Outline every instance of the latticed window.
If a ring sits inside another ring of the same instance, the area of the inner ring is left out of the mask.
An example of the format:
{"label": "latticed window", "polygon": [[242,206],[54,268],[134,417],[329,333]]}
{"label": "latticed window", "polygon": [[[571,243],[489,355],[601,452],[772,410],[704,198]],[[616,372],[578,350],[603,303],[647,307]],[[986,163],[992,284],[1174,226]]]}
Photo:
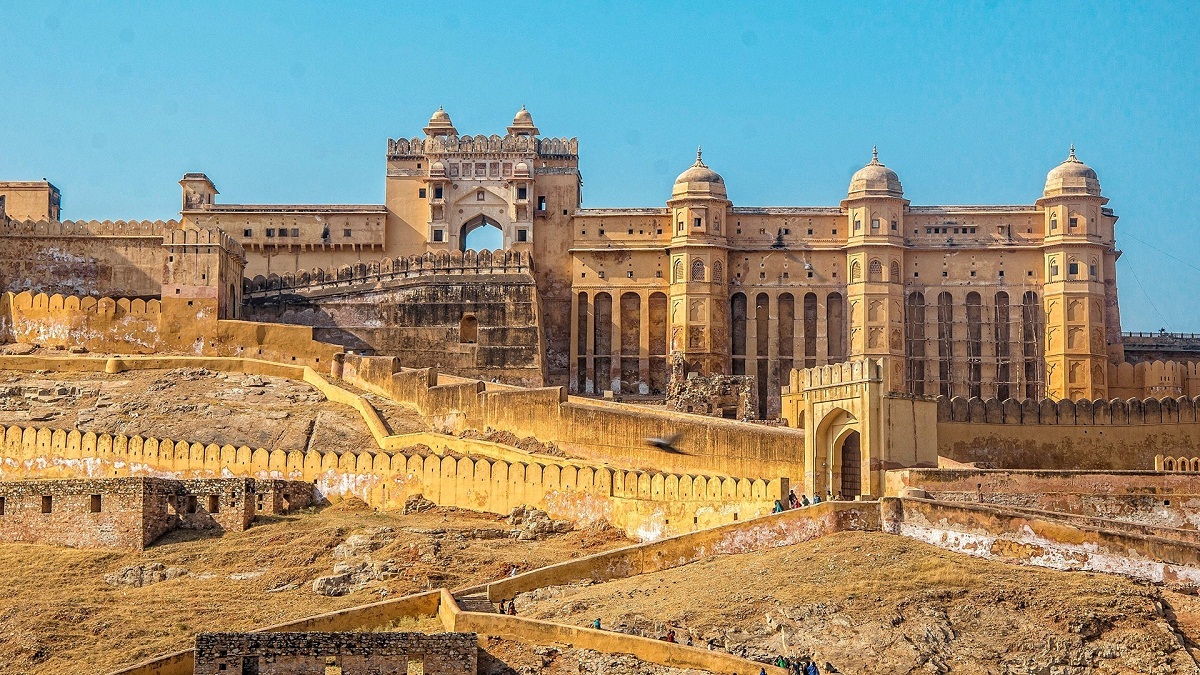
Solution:
{"label": "latticed window", "polygon": [[692,262],[691,269],[691,274],[690,279],[693,281],[704,281],[705,271],[705,267],[702,260],[697,259]]}
{"label": "latticed window", "polygon": [[715,261],[713,265],[712,274],[712,279],[714,283],[723,283],[723,264],[719,261]]}
{"label": "latticed window", "polygon": [[850,270],[850,282],[853,283],[857,282],[861,280],[861,266],[858,261],[854,261],[851,265]]}
{"label": "latticed window", "polygon": [[674,263],[672,273],[672,282],[680,282],[684,281],[683,268],[683,262],[681,258],[677,258]]}
{"label": "latticed window", "polygon": [[873,282],[878,282],[882,281],[883,268],[882,263],[878,260],[872,260],[869,265],[869,280]]}

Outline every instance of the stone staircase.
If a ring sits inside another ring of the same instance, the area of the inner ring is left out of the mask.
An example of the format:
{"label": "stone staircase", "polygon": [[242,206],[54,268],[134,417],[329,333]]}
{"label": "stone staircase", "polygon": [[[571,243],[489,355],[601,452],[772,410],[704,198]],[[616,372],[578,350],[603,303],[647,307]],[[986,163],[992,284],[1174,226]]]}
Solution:
{"label": "stone staircase", "polygon": [[496,607],[488,600],[486,592],[475,593],[475,594],[455,596],[455,600],[461,611],[481,613],[497,613]]}

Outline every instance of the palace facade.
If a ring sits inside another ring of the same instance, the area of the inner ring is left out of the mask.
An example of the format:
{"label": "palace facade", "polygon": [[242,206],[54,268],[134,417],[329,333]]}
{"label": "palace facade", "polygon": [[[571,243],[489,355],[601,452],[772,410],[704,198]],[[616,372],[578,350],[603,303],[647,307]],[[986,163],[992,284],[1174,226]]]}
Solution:
{"label": "palace facade", "polygon": [[[887,357],[886,389],[918,395],[1012,398],[1096,399],[1109,397],[1108,382],[1123,359],[1115,273],[1115,216],[1103,196],[1097,174],[1071,152],[1046,178],[1043,192],[1028,204],[943,206],[910,205],[897,174],[874,155],[851,179],[845,196],[830,206],[761,207],[734,205],[722,177],[700,156],[678,176],[664,205],[644,208],[583,209],[577,139],[542,137],[529,112],[522,107],[504,135],[461,135],[441,108],[418,136],[387,141],[384,203],[363,205],[262,205],[219,203],[215,184],[202,172],[183,176],[182,229],[220,228],[245,248],[247,281],[227,295],[285,295],[320,313],[332,280],[377,278],[411,267],[469,275],[479,257],[465,253],[468,235],[480,227],[498,228],[505,253],[528,264],[536,288],[535,337],[530,340],[537,383],[564,384],[577,393],[651,394],[665,391],[671,355],[683,358],[686,372],[755,376],[760,417],[780,417],[781,391],[793,370],[867,357]],[[471,345],[506,340],[505,298],[493,299],[496,310],[480,314],[468,304],[487,294],[486,278],[478,289],[439,309],[439,321],[453,327],[443,341]],[[0,183],[10,219],[57,220],[59,192],[49,183]],[[356,348],[384,354],[350,321],[342,331]],[[279,321],[304,322],[295,302],[279,312]],[[322,294],[300,292],[320,279]],[[370,293],[369,283],[339,293]],[[473,375],[488,372],[484,360]]]}

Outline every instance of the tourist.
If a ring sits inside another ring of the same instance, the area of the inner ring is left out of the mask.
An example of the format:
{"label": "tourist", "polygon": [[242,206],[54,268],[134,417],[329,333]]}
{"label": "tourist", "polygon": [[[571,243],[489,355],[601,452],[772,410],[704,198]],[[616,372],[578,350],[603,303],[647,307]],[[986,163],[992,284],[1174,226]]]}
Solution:
{"label": "tourist", "polygon": [[789,508],[794,509],[798,507],[799,501],[796,496],[793,490],[789,492]]}
{"label": "tourist", "polygon": [[803,507],[807,507],[811,505],[811,503],[806,495],[802,493],[800,502]]}
{"label": "tourist", "polygon": [[671,643],[677,643],[675,631],[672,629],[666,633],[665,641]]}
{"label": "tourist", "polygon": [[778,655],[775,661],[774,665],[781,668],[790,668],[790,662],[787,658],[782,655]]}
{"label": "tourist", "polygon": [[781,513],[784,509],[782,505],[780,500],[775,500],[773,509],[771,513]]}
{"label": "tourist", "polygon": [[805,675],[820,675],[820,671],[814,661],[810,661],[805,671]]}
{"label": "tourist", "polygon": [[601,620],[600,618],[596,618],[593,623],[593,628],[596,630],[601,630]]}
{"label": "tourist", "polygon": [[508,615],[514,616],[518,615],[515,607],[515,598],[509,602],[508,611]]}
{"label": "tourist", "polygon": [[502,598],[499,604],[499,611],[498,609],[499,614],[506,614],[505,604],[505,600],[503,599]]}
{"label": "tourist", "polygon": [[760,668],[760,674],[758,675],[767,675],[765,668]]}
{"label": "tourist", "polygon": [[817,504],[821,503],[822,500],[819,494],[814,494],[812,504]]}

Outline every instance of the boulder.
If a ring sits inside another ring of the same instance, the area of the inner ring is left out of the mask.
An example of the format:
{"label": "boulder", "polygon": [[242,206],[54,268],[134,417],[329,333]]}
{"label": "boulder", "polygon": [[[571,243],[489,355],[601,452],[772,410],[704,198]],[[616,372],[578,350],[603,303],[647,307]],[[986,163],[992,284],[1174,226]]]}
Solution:
{"label": "boulder", "polygon": [[184,576],[189,573],[186,569],[175,567],[167,567],[161,563],[146,563],[144,564],[127,566],[105,577],[105,581],[111,586],[118,587],[140,587]]}
{"label": "boulder", "polygon": [[16,343],[14,344],[6,345],[2,348],[0,348],[0,354],[7,355],[26,355],[33,352],[38,348],[34,345],[26,343]]}

